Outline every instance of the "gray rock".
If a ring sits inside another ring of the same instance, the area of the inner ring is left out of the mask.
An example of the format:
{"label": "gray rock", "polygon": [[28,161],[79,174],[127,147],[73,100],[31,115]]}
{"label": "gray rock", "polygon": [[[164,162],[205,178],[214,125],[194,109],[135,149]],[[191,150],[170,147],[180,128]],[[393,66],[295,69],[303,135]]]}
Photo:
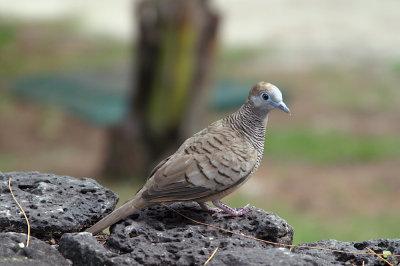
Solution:
{"label": "gray rock", "polygon": [[74,262],[74,266],[78,266],[105,265],[135,265],[138,263],[136,261],[128,256],[112,252],[108,250],[93,237],[91,233],[83,232],[79,233],[68,233],[63,235],[60,240],[58,249],[62,254],[66,258],[68,258]]}
{"label": "gray rock", "polygon": [[[304,243],[299,245],[326,248],[349,252],[370,253],[366,248],[367,247],[377,253],[381,253],[386,250],[390,251],[393,254],[400,254],[400,239],[379,239],[360,242],[344,242],[330,239],[311,243]],[[341,265],[347,264],[354,265],[387,265],[383,260],[372,254],[364,254],[366,255],[357,254],[343,253],[331,251],[315,249],[299,248],[294,248],[291,252],[298,254],[303,254],[328,261],[332,264]],[[400,265],[400,257],[388,257],[387,260],[394,265]]]}
{"label": "gray rock", "polygon": [[292,253],[288,249],[284,248],[270,248],[266,249],[256,248],[242,248],[238,250],[226,250],[221,252],[218,250],[216,254],[209,263],[208,265],[263,265],[284,266],[288,265],[299,266],[307,266],[312,265],[316,266],[325,265],[332,265],[327,261],[307,255],[297,254]]}
{"label": "gray rock", "polygon": [[26,244],[27,235],[20,233],[9,232],[7,233],[0,233],[0,266],[20,265],[39,266],[43,266],[72,265],[71,261],[64,258],[55,248],[44,242],[33,237],[30,238],[30,242],[28,247],[20,247],[20,243]]}
{"label": "gray rock", "polygon": [[31,225],[31,234],[42,240],[47,240],[53,238],[59,238],[63,233],[80,231],[101,218],[114,209],[119,197],[111,191],[101,186],[94,180],[87,178],[75,178],[50,174],[44,174],[36,172],[25,173],[25,172],[0,173],[0,221],[0,232],[5,232],[10,231],[27,233],[27,226],[24,217],[16,203],[12,198],[8,185],[9,177],[13,177],[11,182],[13,191],[17,199],[27,214]]}
{"label": "gray rock", "polygon": [[[296,247],[291,250],[258,241],[193,222],[161,205],[156,205],[143,209],[111,227],[111,233],[108,239],[101,243],[89,233],[69,233],[83,230],[113,210],[118,199],[114,193],[102,187],[95,180],[84,178],[80,179],[49,174],[12,172],[4,174],[0,172],[0,232],[9,231],[25,232],[27,227],[24,218],[17,205],[12,198],[8,186],[8,178],[12,176],[12,186],[14,193],[28,215],[31,225],[32,234],[46,240],[60,237],[58,250],[32,236],[29,248],[20,247],[20,243],[26,243],[26,235],[12,232],[0,234],[0,265],[71,265],[71,261],[76,265],[192,265],[203,264],[217,247],[219,248],[209,265],[377,265],[385,265],[384,261],[374,255],[368,254],[355,254]],[[176,203],[169,205],[174,209],[197,221],[276,243],[292,244],[293,228],[275,214],[256,209],[241,217],[231,217],[210,214],[201,210],[195,203]],[[379,239],[360,242],[342,242],[335,240],[325,240],[301,245],[341,250],[348,252],[368,253],[367,246],[379,254],[388,249],[392,254],[400,254],[400,239]],[[400,257],[390,257],[386,259],[395,266],[400,264]]]}
{"label": "gray rock", "polygon": [[[94,261],[98,264],[117,265],[131,264],[154,265],[166,264],[183,265],[203,264],[209,257],[216,247],[220,247],[218,253],[228,252],[232,262],[254,262],[258,260],[263,261],[269,255],[268,250],[276,246],[222,231],[214,228],[192,222],[178,214],[161,205],[155,205],[137,212],[126,219],[114,225],[111,229],[111,234],[104,246],[100,246],[94,239],[85,234],[68,234],[63,236],[60,241],[59,251],[78,265],[87,264]],[[256,209],[242,217],[229,217],[218,215],[212,215],[203,211],[196,205],[192,203],[175,203],[170,206],[185,215],[199,221],[255,237],[279,243],[292,244],[293,228],[275,214]],[[264,259],[254,257],[256,252],[264,255]],[[87,260],[83,264],[79,264],[84,254]]]}

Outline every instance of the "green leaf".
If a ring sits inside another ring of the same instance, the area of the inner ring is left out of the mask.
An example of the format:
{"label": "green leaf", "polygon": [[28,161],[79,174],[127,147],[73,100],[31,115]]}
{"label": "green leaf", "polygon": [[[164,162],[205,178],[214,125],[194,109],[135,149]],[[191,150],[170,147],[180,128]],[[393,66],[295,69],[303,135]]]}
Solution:
{"label": "green leaf", "polygon": [[382,254],[383,258],[386,258],[384,259],[389,258],[387,257],[393,254],[389,251],[387,250],[386,250],[382,252],[384,253]]}

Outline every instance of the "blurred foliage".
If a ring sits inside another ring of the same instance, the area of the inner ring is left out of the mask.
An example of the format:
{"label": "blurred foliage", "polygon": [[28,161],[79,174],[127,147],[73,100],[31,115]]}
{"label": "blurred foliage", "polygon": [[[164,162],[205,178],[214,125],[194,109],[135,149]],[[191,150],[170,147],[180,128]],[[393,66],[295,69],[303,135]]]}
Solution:
{"label": "blurred foliage", "polygon": [[[3,115],[7,115],[12,114],[12,113],[14,109],[14,104],[16,100],[14,95],[9,92],[5,90],[0,90],[0,113]],[[0,83],[0,87],[1,89],[1,85]]]}
{"label": "blurred foliage", "polygon": [[395,61],[391,64],[391,69],[395,74],[399,74],[400,72],[400,59],[399,59]]}
{"label": "blurred foliage", "polygon": [[131,45],[102,36],[87,36],[78,31],[78,21],[71,19],[61,19],[56,21],[34,22],[29,23],[15,20],[0,21],[0,60],[2,64],[0,71],[0,87],[3,91],[0,100],[0,109],[8,109],[16,99],[11,93],[3,92],[9,90],[23,98],[35,101],[46,106],[55,105],[82,117],[88,121],[103,125],[107,125],[119,121],[126,111],[125,107],[128,76],[124,74],[123,68],[133,57]]}
{"label": "blurred foliage", "polygon": [[17,28],[16,24],[7,22],[4,22],[0,21],[0,49],[3,49],[8,46],[12,44],[15,38],[16,33],[18,29]]}
{"label": "blurred foliage", "polygon": [[394,85],[399,81],[400,76],[391,73],[381,69],[375,69],[369,66],[362,65],[357,67],[344,66],[320,65],[312,71],[310,78],[315,79],[315,85],[318,85],[318,100],[322,103],[327,104],[329,108],[336,108],[341,111],[346,111],[350,113],[378,113],[384,111],[394,111],[399,107],[398,102],[399,92]]}
{"label": "blurred foliage", "polygon": [[293,243],[298,244],[305,242],[311,242],[323,239],[335,239],[341,241],[363,241],[367,239],[390,238],[398,237],[398,233],[397,229],[400,222],[400,215],[394,211],[392,212],[381,213],[378,215],[369,215],[362,213],[348,213],[340,219],[323,218],[315,214],[307,213],[300,210],[290,209],[288,205],[280,204],[276,204],[271,206],[259,206],[276,213],[287,221],[291,225],[295,228],[294,240]]}
{"label": "blurred foliage", "polygon": [[327,164],[331,163],[333,164],[346,163],[367,162],[391,158],[395,157],[400,159],[400,140],[398,137],[382,136],[361,136],[350,133],[336,131],[317,131],[304,127],[279,129],[268,129],[265,146],[268,151],[268,154],[273,155],[274,159],[278,159],[315,162]]}
{"label": "blurred foliage", "polygon": [[227,47],[228,48],[221,49],[219,53],[219,58],[223,60],[224,64],[239,64],[237,63],[243,64],[244,61],[251,61],[259,57],[261,53],[262,54],[265,53],[265,50],[257,49],[246,47],[235,47],[231,48]]}
{"label": "blurred foliage", "polygon": [[24,23],[16,20],[0,20],[0,60],[2,63],[0,70],[0,75],[7,78],[44,71],[47,72],[62,71],[70,69],[93,67],[97,68],[114,62],[118,62],[129,54],[130,49],[127,45],[109,38],[100,36],[91,37],[78,33],[77,27],[78,22],[72,19],[61,19],[57,21]]}
{"label": "blurred foliage", "polygon": [[0,154],[0,171],[4,172],[15,171],[15,168],[17,157],[16,155],[9,153],[7,154]]}
{"label": "blurred foliage", "polygon": [[19,96],[43,104],[57,106],[70,112],[77,116],[97,125],[107,126],[119,123],[125,116],[128,112],[128,74],[122,74],[114,73],[110,70],[103,70],[98,73],[92,72],[77,71],[57,74],[44,74],[32,76],[22,77],[13,82],[11,86],[12,91]]}

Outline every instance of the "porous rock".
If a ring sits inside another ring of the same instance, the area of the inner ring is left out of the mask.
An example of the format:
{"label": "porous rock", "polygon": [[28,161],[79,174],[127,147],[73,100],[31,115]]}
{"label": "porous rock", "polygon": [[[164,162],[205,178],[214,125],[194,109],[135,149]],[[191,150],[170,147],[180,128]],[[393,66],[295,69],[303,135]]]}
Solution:
{"label": "porous rock", "polygon": [[299,254],[295,254],[291,252],[285,248],[270,248],[266,249],[254,248],[242,248],[239,250],[228,250],[220,251],[218,250],[216,254],[212,259],[208,265],[255,265],[260,265],[283,266],[289,265],[300,266],[326,266],[331,265],[329,262],[324,260],[307,255]]}
{"label": "porous rock", "polygon": [[105,265],[137,265],[138,263],[133,259],[126,255],[112,252],[107,249],[93,237],[91,233],[85,232],[81,232],[79,233],[67,233],[62,236],[59,242],[58,248],[65,258],[69,258],[73,261],[75,266]]}
{"label": "porous rock", "polygon": [[[336,265],[388,265],[383,260],[370,252],[367,247],[380,255],[384,251],[389,251],[393,254],[400,254],[400,239],[381,239],[369,240],[361,242],[342,242],[337,240],[329,239],[327,240],[323,240],[316,242],[299,244],[302,246],[318,247],[343,251],[344,252],[337,252],[329,250],[313,249],[298,247],[294,248],[291,252],[298,254],[309,255],[315,258],[322,259]],[[393,265],[400,265],[400,258],[390,256],[386,259]]]}
{"label": "porous rock", "polygon": [[27,232],[27,225],[23,215],[16,203],[13,199],[10,192],[8,183],[10,177],[13,192],[29,218],[31,229],[31,234],[42,240],[47,240],[60,237],[63,233],[80,231],[113,210],[118,200],[118,196],[111,191],[98,184],[95,180],[87,178],[74,178],[66,176],[59,176],[52,174],[46,174],[35,172],[18,172],[0,173],[0,221],[0,232]]}
{"label": "porous rock", "polygon": [[[81,265],[75,254],[85,254],[86,257],[90,256],[100,264],[109,264],[111,260],[116,260],[118,256],[122,265],[130,258],[137,264],[148,265],[172,264],[183,265],[203,264],[218,246],[220,252],[231,251],[232,260],[249,262],[254,252],[248,254],[247,250],[258,250],[258,252],[267,254],[265,250],[277,246],[227,232],[191,221],[179,214],[161,205],[154,205],[135,213],[126,219],[112,226],[110,235],[101,252],[98,245],[85,235],[79,234],[63,236],[60,241],[60,252],[72,260],[77,265]],[[292,244],[293,228],[275,214],[254,208],[251,212],[241,217],[229,217],[218,214],[212,215],[201,210],[195,203],[176,203],[169,206],[196,221],[213,225],[239,233],[269,241],[285,244]],[[82,237],[87,240],[87,244],[83,245]],[[64,244],[68,239],[68,245]]]}
{"label": "porous rock", "polygon": [[31,266],[45,266],[72,265],[72,262],[64,258],[55,248],[44,242],[34,237],[30,237],[29,247],[24,247],[28,235],[21,233],[10,232],[6,233],[0,233],[0,266],[8,266],[13,265],[24,266],[22,265]]}

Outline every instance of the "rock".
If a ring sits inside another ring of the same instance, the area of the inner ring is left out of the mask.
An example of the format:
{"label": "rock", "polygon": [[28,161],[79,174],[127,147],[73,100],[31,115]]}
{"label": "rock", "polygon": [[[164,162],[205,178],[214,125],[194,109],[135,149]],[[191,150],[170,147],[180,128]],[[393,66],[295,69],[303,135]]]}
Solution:
{"label": "rock", "polygon": [[[366,253],[371,253],[365,248],[367,247],[377,253],[381,253],[386,250],[390,251],[393,254],[400,254],[400,239],[379,239],[360,242],[344,242],[330,239],[311,243],[305,243],[299,245],[326,248],[349,252]],[[356,254],[342,253],[324,250],[315,249],[299,248],[295,247],[292,251],[292,253],[309,255],[315,258],[326,260],[332,264],[341,265],[347,264],[352,265],[387,265],[383,260],[372,254]],[[400,261],[400,257],[388,257],[387,260],[394,265],[399,265]]]}
{"label": "rock", "polygon": [[8,185],[9,177],[12,178],[11,182],[13,191],[17,199],[27,214],[30,222],[31,230],[31,234],[42,240],[48,240],[52,238],[59,238],[63,233],[80,231],[92,224],[113,210],[118,200],[118,196],[111,191],[101,186],[93,179],[85,178],[75,178],[50,174],[44,174],[36,172],[25,173],[25,172],[0,173],[0,216],[0,232],[5,232],[10,231],[27,233],[27,227],[25,219],[22,213],[11,195]]}
{"label": "rock", "polygon": [[[11,195],[8,186],[8,179],[12,176],[12,187],[15,195],[29,216],[32,234],[44,240],[59,240],[58,249],[32,236],[29,247],[19,246],[26,241],[26,234],[12,232],[0,233],[0,265],[94,265],[197,265],[204,264],[218,246],[218,250],[208,265],[362,265],[385,265],[384,261],[368,252],[367,247],[378,253],[389,251],[393,254],[400,254],[400,239],[380,239],[361,242],[341,242],[333,239],[301,244],[305,246],[326,248],[359,253],[355,254],[300,247],[290,249],[244,237],[244,235],[276,243],[292,244],[293,228],[275,214],[254,208],[251,212],[241,217],[230,217],[219,214],[212,215],[201,210],[196,203],[174,203],[169,206],[184,215],[204,224],[200,224],[186,218],[163,205],[154,205],[139,211],[111,227],[108,239],[99,241],[88,232],[70,233],[83,230],[113,210],[118,198],[113,192],[100,186],[96,181],[86,178],[74,178],[49,174],[12,172],[4,174],[0,172],[0,232],[9,231],[25,232],[27,227],[23,216]],[[388,257],[387,260],[394,265],[399,265],[400,257]],[[217,229],[205,224],[220,227],[243,235],[239,235]]]}
{"label": "rock", "polygon": [[[154,205],[138,212],[111,227],[111,235],[103,247],[99,246],[94,239],[85,234],[69,234],[61,237],[59,249],[62,254],[73,261],[75,265],[80,265],[81,256],[85,255],[87,262],[94,261],[99,264],[114,264],[118,260],[121,265],[134,263],[143,265],[176,264],[180,265],[203,264],[209,257],[216,247],[219,247],[218,253],[228,252],[232,261],[251,263],[258,259],[263,261],[266,259],[253,258],[255,252],[267,256],[270,248],[276,246],[226,232],[193,222],[161,205]],[[218,215],[212,215],[201,210],[195,203],[176,203],[171,205],[172,208],[187,216],[199,221],[247,235],[279,243],[292,244],[293,228],[275,214],[256,209],[242,217],[229,217]]]}
{"label": "rock", "polygon": [[299,254],[295,254],[291,252],[285,248],[270,248],[266,249],[254,248],[242,248],[237,250],[230,250],[220,251],[218,250],[216,254],[209,263],[208,265],[263,265],[284,266],[288,265],[305,266],[313,265],[317,266],[332,265],[328,262],[311,256]]}
{"label": "rock", "polygon": [[85,232],[79,233],[68,233],[63,235],[60,240],[58,249],[62,255],[66,258],[68,258],[74,262],[74,266],[99,265],[135,265],[138,263],[133,259],[124,255],[119,255],[118,253],[114,253],[108,250],[102,245],[93,237],[91,233]]}
{"label": "rock", "polygon": [[9,232],[7,233],[0,233],[0,266],[19,265],[39,266],[43,266],[72,265],[71,261],[67,260],[53,247],[46,243],[33,237],[30,238],[30,242],[28,247],[19,246],[26,243],[27,235],[20,233]]}

